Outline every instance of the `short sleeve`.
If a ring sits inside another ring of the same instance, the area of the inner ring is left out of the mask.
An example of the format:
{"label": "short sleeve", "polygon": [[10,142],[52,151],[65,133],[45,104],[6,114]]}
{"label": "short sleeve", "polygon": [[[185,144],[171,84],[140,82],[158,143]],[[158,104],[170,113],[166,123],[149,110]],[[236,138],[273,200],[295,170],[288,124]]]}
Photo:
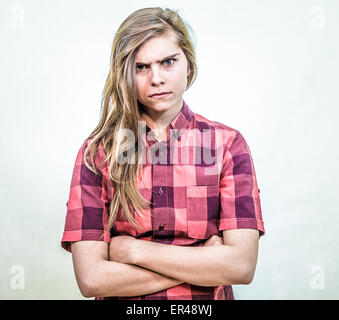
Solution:
{"label": "short sleeve", "polygon": [[233,139],[225,149],[223,160],[223,165],[220,177],[220,216],[218,220],[218,231],[233,229],[248,228],[258,230],[260,236],[265,235],[264,223],[263,223],[259,193],[253,161],[247,142],[239,131],[235,131],[233,135]]}
{"label": "short sleeve", "polygon": [[[70,252],[71,252],[71,242],[83,240],[93,240],[110,242],[110,233],[105,230],[108,220],[107,205],[108,201],[107,192],[107,179],[101,170],[96,174],[86,167],[84,160],[84,152],[89,142],[87,139],[78,152],[76,159],[72,177],[68,201],[67,202],[67,210],[63,235],[61,241],[61,247]],[[100,156],[100,150],[99,148],[95,158],[95,164]],[[86,161],[90,164],[92,162]],[[89,158],[87,153],[88,160]]]}

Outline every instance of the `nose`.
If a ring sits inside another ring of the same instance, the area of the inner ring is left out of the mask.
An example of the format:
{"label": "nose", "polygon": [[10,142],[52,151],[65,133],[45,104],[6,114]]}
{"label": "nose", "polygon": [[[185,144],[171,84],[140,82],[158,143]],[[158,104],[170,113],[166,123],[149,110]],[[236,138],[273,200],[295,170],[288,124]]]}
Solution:
{"label": "nose", "polygon": [[150,82],[152,86],[158,86],[162,84],[164,84],[165,81],[163,76],[162,72],[159,67],[155,66],[157,67],[152,68],[150,75]]}

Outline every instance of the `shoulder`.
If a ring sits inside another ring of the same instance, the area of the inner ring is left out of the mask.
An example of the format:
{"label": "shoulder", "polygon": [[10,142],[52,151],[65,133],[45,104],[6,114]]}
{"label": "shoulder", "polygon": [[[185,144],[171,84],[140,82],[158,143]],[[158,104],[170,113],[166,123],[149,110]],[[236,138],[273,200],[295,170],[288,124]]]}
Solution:
{"label": "shoulder", "polygon": [[96,143],[95,143],[93,138],[86,138],[80,147],[79,152],[78,150],[77,161],[79,164],[84,164],[84,161],[86,158],[86,162],[92,166],[93,162],[92,161],[92,155],[95,165],[95,167],[98,168],[101,173],[106,173],[107,169],[106,157],[106,153],[102,142]]}
{"label": "shoulder", "polygon": [[235,128],[223,123],[209,119],[197,113],[193,113],[194,120],[195,124],[194,125],[199,131],[208,130],[212,130],[218,134],[222,139],[223,143],[225,147],[229,147],[236,138],[243,138],[239,130],[235,129]]}
{"label": "shoulder", "polygon": [[240,131],[226,124],[216,121],[209,119],[197,113],[193,113],[195,122],[197,127],[211,128],[212,129],[219,130],[227,132],[234,134]]}

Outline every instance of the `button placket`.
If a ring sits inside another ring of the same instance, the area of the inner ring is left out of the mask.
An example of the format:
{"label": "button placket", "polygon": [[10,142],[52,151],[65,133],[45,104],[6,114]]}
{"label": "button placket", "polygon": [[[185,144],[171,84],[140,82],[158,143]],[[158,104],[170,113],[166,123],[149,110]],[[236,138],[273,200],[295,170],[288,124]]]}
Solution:
{"label": "button placket", "polygon": [[168,171],[166,167],[167,163],[167,155],[168,149],[167,144],[161,143],[156,143],[157,150],[154,150],[154,156],[157,157],[156,161],[152,164],[153,188],[154,196],[153,200],[154,204],[154,235],[155,237],[159,236],[162,237],[166,234],[167,230],[168,220],[168,210],[166,207],[168,193],[167,195],[167,191]]}
{"label": "button placket", "polygon": [[164,162],[164,153],[162,152],[160,152],[159,157],[160,164],[163,164]]}

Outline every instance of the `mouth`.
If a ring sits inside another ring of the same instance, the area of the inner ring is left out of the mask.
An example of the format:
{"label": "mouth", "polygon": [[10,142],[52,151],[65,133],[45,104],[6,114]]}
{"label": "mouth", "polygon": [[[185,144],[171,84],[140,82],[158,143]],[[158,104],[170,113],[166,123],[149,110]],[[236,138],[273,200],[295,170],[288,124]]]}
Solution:
{"label": "mouth", "polygon": [[152,98],[161,98],[169,95],[171,92],[160,92],[162,93],[157,93],[150,96]]}

